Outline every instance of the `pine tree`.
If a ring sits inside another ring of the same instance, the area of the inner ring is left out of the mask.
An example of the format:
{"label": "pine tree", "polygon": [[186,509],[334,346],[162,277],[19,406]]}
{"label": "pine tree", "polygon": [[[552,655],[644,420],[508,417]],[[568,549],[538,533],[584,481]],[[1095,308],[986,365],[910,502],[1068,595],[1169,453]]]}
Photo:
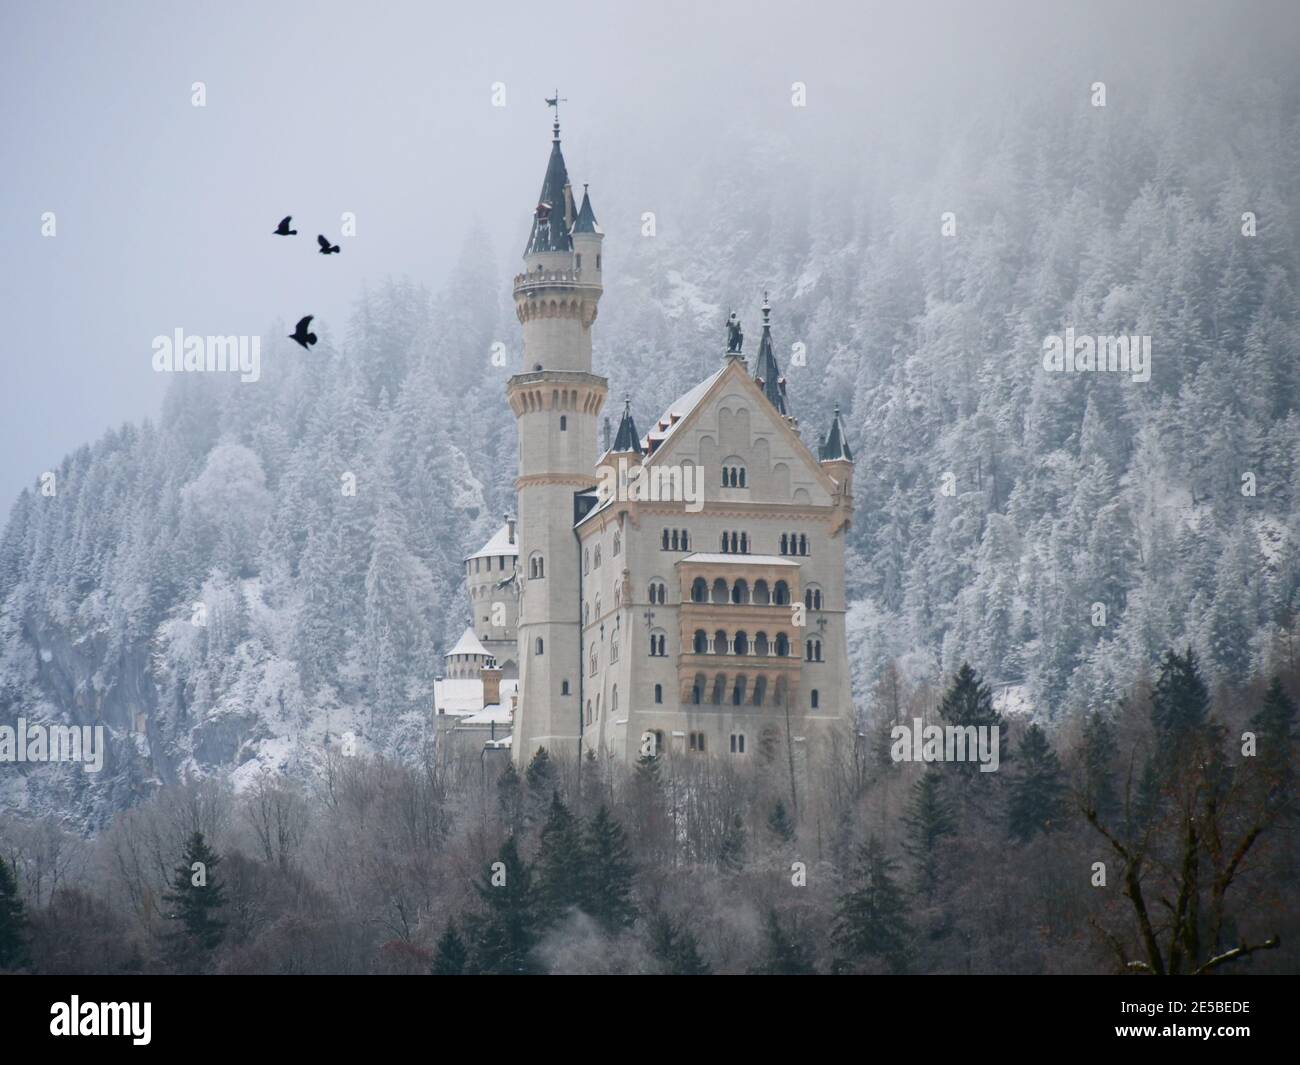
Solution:
{"label": "pine tree", "polygon": [[16,879],[4,859],[0,856],[0,971],[20,968],[27,963],[26,937],[27,923],[23,904],[19,895]]}
{"label": "pine tree", "polygon": [[538,971],[535,960],[531,956],[542,926],[540,902],[531,867],[520,858],[514,837],[509,837],[502,846],[498,856],[475,887],[484,908],[484,913],[472,915],[466,922],[474,971],[485,974],[525,974]]}
{"label": "pine tree", "polygon": [[1295,804],[1292,783],[1294,779],[1293,750],[1297,709],[1295,703],[1287,696],[1279,677],[1275,675],[1271,681],[1259,710],[1250,719],[1249,728],[1255,733],[1258,767],[1264,775],[1270,794],[1270,802],[1292,808]]}
{"label": "pine tree", "polygon": [[1171,650],[1167,651],[1160,667],[1160,674],[1152,697],[1152,721],[1161,740],[1179,740],[1198,728],[1204,723],[1209,707],[1208,691],[1200,675],[1191,647],[1181,656]]}
{"label": "pine tree", "polygon": [[201,832],[196,831],[188,838],[182,862],[175,867],[171,890],[162,897],[169,905],[168,918],[181,924],[177,934],[185,947],[200,954],[210,953],[219,945],[224,936],[225,924],[217,915],[225,902],[224,887],[216,876],[216,870],[221,861],[220,856],[210,848]]}
{"label": "pine tree", "polygon": [[902,847],[916,862],[915,881],[917,890],[929,895],[938,883],[939,852],[943,839],[956,834],[956,819],[950,802],[944,792],[944,778],[940,769],[931,765],[912,786],[909,803],[904,815],[904,825],[908,833]]}
{"label": "pine tree", "polygon": [[795,831],[783,800],[777,799],[767,821],[768,828],[776,839],[782,842],[789,842],[794,839]]}
{"label": "pine tree", "polygon": [[1116,812],[1117,802],[1113,776],[1114,761],[1117,751],[1113,725],[1101,711],[1094,711],[1085,718],[1082,733],[1082,761],[1084,798],[1089,807],[1096,811],[1102,824],[1109,824]]}
{"label": "pine tree", "polygon": [[461,975],[465,970],[468,959],[468,950],[456,927],[454,918],[448,922],[444,932],[437,942],[431,969],[432,975]]}
{"label": "pine tree", "polygon": [[724,870],[733,872],[742,869],[744,862],[745,838],[745,830],[740,814],[736,812],[724,828],[719,845],[718,860],[720,867]]}
{"label": "pine tree", "polygon": [[[1007,726],[1000,713],[993,708],[991,688],[981,681],[974,669],[967,663],[962,663],[940,704],[940,715],[949,725],[997,728],[1001,764],[1008,761],[1006,738]],[[989,776],[993,774],[980,774],[978,761],[971,759],[954,763],[957,769],[968,775]]]}
{"label": "pine tree", "polygon": [[812,949],[793,919],[788,927],[783,924],[775,908],[769,908],[764,918],[764,953],[761,963],[753,970],[757,975],[812,975],[816,973]]}
{"label": "pine tree", "polygon": [[512,834],[518,830],[522,821],[523,801],[521,780],[512,760],[507,760],[506,766],[497,779],[497,802],[498,816],[503,826]]}
{"label": "pine tree", "polygon": [[832,936],[837,950],[836,968],[840,970],[853,966],[868,958],[882,958],[896,972],[903,972],[908,964],[910,932],[907,921],[907,906],[902,892],[893,879],[897,864],[887,856],[879,839],[873,837],[858,849],[851,877],[851,887],[839,896]]}
{"label": "pine tree", "polygon": [[545,747],[539,747],[529,762],[524,777],[527,788],[525,819],[528,824],[534,824],[546,815],[556,783],[556,770]]}
{"label": "pine tree", "polygon": [[667,975],[709,975],[711,970],[700,954],[698,941],[690,930],[675,922],[664,911],[657,911],[651,918],[649,931],[651,952],[663,965]]}
{"label": "pine tree", "polygon": [[558,791],[553,791],[549,814],[540,834],[540,848],[537,861],[540,916],[547,925],[559,921],[571,907],[582,905],[586,898],[586,880],[588,865],[580,824],[560,798]]}
{"label": "pine tree", "polygon": [[584,911],[600,923],[607,933],[614,933],[633,924],[637,911],[631,898],[634,880],[634,867],[626,835],[622,827],[603,803],[588,826],[585,850],[586,864]]}
{"label": "pine tree", "polygon": [[1039,831],[1048,832],[1062,816],[1062,796],[1063,786],[1059,761],[1044,732],[1036,723],[1025,731],[1019,749],[1018,766],[1011,785],[1008,812],[1009,831],[1013,838],[1025,843]]}

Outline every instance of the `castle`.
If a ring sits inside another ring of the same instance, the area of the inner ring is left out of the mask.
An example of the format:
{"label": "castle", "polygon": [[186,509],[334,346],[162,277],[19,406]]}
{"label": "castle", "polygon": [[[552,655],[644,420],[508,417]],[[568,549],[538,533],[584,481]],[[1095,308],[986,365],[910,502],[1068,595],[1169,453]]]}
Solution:
{"label": "castle", "polygon": [[554,753],[598,752],[629,762],[652,751],[743,758],[771,752],[785,739],[800,744],[836,721],[852,718],[845,626],[845,535],[851,521],[853,460],[837,409],[815,455],[799,436],[773,346],[767,297],[753,372],[746,363],[740,326],[733,315],[718,369],[669,406],[644,435],[638,432],[627,402],[612,443],[597,454],[598,422],[607,397],[607,380],[592,369],[592,330],[603,288],[602,233],[585,187],[578,205],[562,154],[557,114],[546,172],[513,298],[523,333],[523,366],[507,383],[507,397],[519,427],[518,514],[465,562],[473,623],[447,658],[449,679],[483,677],[482,705],[461,707],[468,726],[491,727],[490,745],[510,744],[516,761],[525,762],[542,746]]}

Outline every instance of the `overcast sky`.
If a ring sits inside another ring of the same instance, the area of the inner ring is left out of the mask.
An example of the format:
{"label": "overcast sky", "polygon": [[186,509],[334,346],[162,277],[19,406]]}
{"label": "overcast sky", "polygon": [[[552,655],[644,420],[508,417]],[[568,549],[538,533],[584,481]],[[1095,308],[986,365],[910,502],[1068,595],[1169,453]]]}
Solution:
{"label": "overcast sky", "polygon": [[[75,3],[0,0],[0,352],[4,373],[0,455],[0,508],[77,445],[124,421],[156,414],[167,379],[151,370],[151,339],[158,334],[262,334],[273,321],[314,312],[325,330],[340,331],[363,281],[405,275],[436,288],[476,219],[488,230],[505,291],[514,272],[545,163],[550,121],[542,97],[560,87],[568,163],[575,182],[589,182],[599,215],[603,182],[620,182],[619,203],[654,203],[667,167],[688,175],[695,145],[742,129],[789,139],[818,128],[826,143],[860,140],[881,123],[915,123],[924,139],[929,119],[996,82],[1032,92],[1033,81],[1068,63],[1120,81],[1135,72],[1134,55],[1157,61],[1191,37],[1219,37],[1225,49],[1244,36],[1294,43],[1294,23],[1283,3],[1234,19],[1230,5],[1127,3],[1062,13],[1060,4],[793,3],[525,4],[357,3]],[[342,211],[355,212],[358,232],[337,258],[315,255],[315,233],[337,236]],[[291,241],[272,238],[269,230],[290,212],[301,234]],[[809,107],[791,108],[790,84],[808,83]],[[41,215],[56,213],[57,237],[41,237]],[[195,81],[206,83],[206,108],[190,104]],[[492,85],[505,84],[507,107],[492,107]]]}

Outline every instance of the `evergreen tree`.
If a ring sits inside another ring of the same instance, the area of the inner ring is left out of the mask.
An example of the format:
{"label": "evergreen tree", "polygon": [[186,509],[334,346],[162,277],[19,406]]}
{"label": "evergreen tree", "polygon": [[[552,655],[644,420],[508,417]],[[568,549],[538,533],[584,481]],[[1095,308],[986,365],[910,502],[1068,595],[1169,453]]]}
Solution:
{"label": "evergreen tree", "polygon": [[559,921],[571,907],[582,906],[587,896],[586,881],[588,866],[580,824],[560,798],[558,791],[553,791],[549,814],[540,834],[540,848],[537,861],[540,916],[547,924]]}
{"label": "evergreen tree", "polygon": [[505,768],[496,780],[498,816],[503,826],[512,834],[518,830],[522,822],[523,800],[521,780],[512,760],[507,760]]}
{"label": "evergreen tree", "polygon": [[794,839],[795,829],[789,817],[785,804],[781,799],[777,799],[767,821],[768,828],[776,839],[782,842],[789,842]]}
{"label": "evergreen tree", "polygon": [[532,952],[543,925],[539,895],[534,881],[532,868],[520,858],[514,837],[509,837],[502,846],[498,856],[475,887],[485,910],[480,914],[473,915],[466,921],[474,971],[485,974],[525,974],[538,971]]}
{"label": "evergreen tree", "polygon": [[944,792],[944,778],[940,769],[933,765],[928,767],[922,775],[912,786],[910,799],[904,815],[904,825],[908,833],[902,847],[916,863],[915,882],[917,890],[927,895],[934,891],[938,880],[939,854],[943,839],[956,834],[956,820],[951,804]]}
{"label": "evergreen tree", "polygon": [[664,911],[657,911],[651,918],[649,932],[651,953],[663,964],[667,975],[709,975],[711,970],[700,954],[698,941],[690,930],[675,922]]}
{"label": "evergreen tree", "polygon": [[1082,762],[1084,799],[1088,806],[1096,811],[1102,824],[1109,824],[1117,811],[1117,802],[1113,777],[1114,761],[1117,751],[1113,725],[1101,711],[1094,711],[1085,718],[1082,733]]}
{"label": "evergreen tree", "polygon": [[764,954],[761,962],[753,971],[760,975],[814,975],[816,971],[812,949],[793,919],[788,927],[783,924],[774,908],[769,908],[764,918]]}
{"label": "evergreen tree", "polygon": [[526,768],[524,777],[527,788],[527,797],[525,819],[529,824],[534,824],[545,816],[551,802],[552,794],[556,786],[556,770],[545,747],[539,747]]}
{"label": "evergreen tree", "polygon": [[613,933],[634,923],[637,911],[631,898],[634,880],[634,867],[626,835],[622,827],[603,803],[588,826],[585,850],[586,863],[584,911],[600,923],[606,932]]}
{"label": "evergreen tree", "polygon": [[448,922],[444,932],[437,942],[431,969],[432,975],[461,975],[465,970],[468,959],[468,950],[456,927],[454,918]]}
{"label": "evergreen tree", "polygon": [[24,907],[19,894],[15,875],[2,857],[0,857],[0,971],[21,968],[27,962],[26,934],[27,924]]}
{"label": "evergreen tree", "polygon": [[1025,731],[1019,749],[1018,766],[1012,781],[1008,808],[1009,830],[1012,837],[1022,842],[1028,841],[1038,831],[1047,832],[1061,818],[1063,785],[1059,760],[1043,731],[1036,723]]}
{"label": "evergreen tree", "polygon": [[873,836],[857,852],[850,887],[838,897],[833,933],[837,953],[836,968],[841,971],[872,957],[883,959],[895,972],[904,972],[909,960],[909,942],[911,935],[907,920],[907,906],[902,892],[894,880],[896,863],[885,854],[883,844]]}
{"label": "evergreen tree", "polygon": [[737,812],[728,822],[723,832],[719,845],[718,860],[720,866],[723,870],[735,872],[741,869],[744,863],[745,831],[741,815]]}
{"label": "evergreen tree", "polygon": [[[1007,726],[1000,713],[993,708],[991,688],[982,682],[973,668],[967,663],[963,663],[955,674],[951,685],[944,695],[939,708],[942,719],[950,725],[997,728],[1001,764],[1005,764],[1009,759],[1006,737]],[[979,774],[979,762],[971,760],[954,763],[959,770],[968,775],[989,776],[993,774]]]}
{"label": "evergreen tree", "polygon": [[1293,747],[1295,736],[1296,705],[1286,694],[1279,677],[1275,675],[1271,680],[1260,709],[1250,718],[1249,727],[1255,734],[1258,767],[1263,773],[1270,792],[1270,801],[1289,807],[1294,807],[1293,782],[1295,778],[1293,759]]}
{"label": "evergreen tree", "polygon": [[215,874],[221,858],[207,843],[202,833],[197,831],[188,838],[182,862],[175,867],[171,890],[162,896],[169,905],[168,919],[180,922],[176,935],[185,947],[199,954],[211,953],[224,937],[225,923],[218,915],[225,902],[224,887]]}
{"label": "evergreen tree", "polygon": [[1160,740],[1180,740],[1204,724],[1209,708],[1208,690],[1200,675],[1193,652],[1190,646],[1182,657],[1172,650],[1167,651],[1161,663],[1159,677],[1152,697],[1152,721]]}

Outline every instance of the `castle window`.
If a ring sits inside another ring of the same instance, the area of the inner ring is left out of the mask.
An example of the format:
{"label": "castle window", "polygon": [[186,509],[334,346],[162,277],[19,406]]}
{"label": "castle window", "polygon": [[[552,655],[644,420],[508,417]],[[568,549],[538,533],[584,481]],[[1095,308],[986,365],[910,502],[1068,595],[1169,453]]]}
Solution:
{"label": "castle window", "polygon": [[708,583],[703,577],[696,577],[692,584],[691,593],[691,601],[697,603],[702,603],[707,601],[708,597]]}
{"label": "castle window", "polygon": [[663,582],[658,581],[654,581],[650,583],[648,591],[648,599],[651,604],[664,604],[666,588]]}
{"label": "castle window", "polygon": [[594,676],[597,672],[598,668],[598,657],[597,646],[594,641],[590,646],[589,663],[589,674]]}
{"label": "castle window", "polygon": [[693,642],[692,646],[694,653],[699,654],[707,653],[708,649],[708,640],[707,633],[703,630],[696,630],[693,636]]}
{"label": "castle window", "polygon": [[529,564],[529,573],[530,579],[537,579],[544,578],[544,559],[541,553],[535,553],[530,557]]}
{"label": "castle window", "polygon": [[749,652],[749,643],[747,634],[743,631],[739,631],[735,635],[733,642],[734,654],[739,655],[747,655]]}
{"label": "castle window", "polygon": [[662,550],[669,550],[670,536],[669,529],[664,529],[662,535]]}
{"label": "castle window", "polygon": [[681,530],[680,538],[681,548],[684,551],[689,550],[689,540],[687,530]]}
{"label": "castle window", "polygon": [[583,624],[586,628],[590,623],[590,605],[585,603],[584,602],[583,611]]}
{"label": "castle window", "polygon": [[560,422],[559,427],[561,431],[567,431],[567,416],[561,415],[559,420]]}
{"label": "castle window", "polygon": [[742,578],[736,581],[732,588],[731,598],[733,604],[742,605],[748,604],[750,600],[749,590],[747,581]]}
{"label": "castle window", "polygon": [[822,607],[822,591],[818,588],[811,588],[806,590],[804,599],[806,608],[810,610],[820,610]]}
{"label": "castle window", "polygon": [[730,737],[730,749],[732,754],[745,754],[745,738],[744,734],[732,734]]}
{"label": "castle window", "polygon": [[806,556],[809,554],[808,541],[806,534],[801,534],[799,538],[799,555]]}
{"label": "castle window", "polygon": [[716,604],[725,604],[729,602],[729,591],[725,580],[717,577],[713,583],[711,598],[712,602]]}
{"label": "castle window", "polygon": [[672,550],[679,550],[679,530],[673,529],[671,536],[671,546]]}
{"label": "castle window", "polygon": [[601,268],[601,260],[602,256],[599,254],[597,254],[596,263],[596,269],[599,271]]}
{"label": "castle window", "polygon": [[819,705],[819,691],[816,689],[811,689],[811,708],[816,709]]}
{"label": "castle window", "polygon": [[789,655],[789,641],[788,636],[784,633],[779,633],[775,639],[774,652],[777,657],[785,657]]}
{"label": "castle window", "polygon": [[754,654],[761,656],[767,656],[769,653],[769,642],[767,634],[761,631],[756,634],[754,641]]}
{"label": "castle window", "polygon": [[612,690],[610,707],[609,708],[612,714],[618,712],[618,690],[617,685],[614,685]]}
{"label": "castle window", "polygon": [[754,585],[752,601],[757,605],[768,605],[771,601],[769,587],[765,580],[759,578]]}
{"label": "castle window", "polygon": [[777,581],[774,587],[773,594],[773,603],[776,605],[789,605],[790,601],[790,595],[788,586],[785,581]]}
{"label": "castle window", "polygon": [[611,663],[618,661],[619,647],[619,642],[616,637],[611,640],[611,646],[610,659]]}
{"label": "castle window", "polygon": [[702,690],[701,685],[695,684],[692,688],[691,698],[692,704],[698,705],[701,701],[702,695]]}
{"label": "castle window", "polygon": [[756,679],[755,684],[753,700],[753,705],[758,706],[763,706],[766,689],[766,678],[760,676]]}
{"label": "castle window", "polygon": [[650,655],[656,657],[662,657],[666,656],[666,636],[661,633],[650,633]]}
{"label": "castle window", "polygon": [[664,736],[662,730],[650,730],[648,734],[653,740],[653,746],[649,757],[656,757],[663,748]]}
{"label": "castle window", "polygon": [[728,653],[728,638],[725,630],[716,630],[714,637],[713,654],[724,654]]}
{"label": "castle window", "polygon": [[590,700],[588,700],[586,705],[585,714],[585,724],[590,725],[593,719],[592,710],[592,704]]}
{"label": "castle window", "polygon": [[540,656],[544,654],[544,643],[542,638],[538,637],[535,641],[535,655]]}
{"label": "castle window", "polygon": [[654,688],[654,702],[657,704],[662,704],[662,684],[656,684]]}
{"label": "castle window", "polygon": [[561,682],[561,695],[570,695],[570,682],[566,679]]}
{"label": "castle window", "polygon": [[585,574],[589,572],[590,566],[590,554],[589,549],[584,549],[583,556],[583,573]]}
{"label": "castle window", "polygon": [[705,734],[702,732],[692,732],[689,736],[689,749],[694,752],[701,753],[705,752]]}

